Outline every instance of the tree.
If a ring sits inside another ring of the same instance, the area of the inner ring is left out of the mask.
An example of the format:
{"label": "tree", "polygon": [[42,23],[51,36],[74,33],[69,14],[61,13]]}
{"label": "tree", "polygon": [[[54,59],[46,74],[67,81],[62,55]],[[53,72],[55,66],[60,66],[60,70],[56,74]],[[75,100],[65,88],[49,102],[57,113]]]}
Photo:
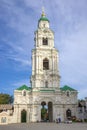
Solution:
{"label": "tree", "polygon": [[47,109],[43,107],[41,110],[41,118],[42,120],[46,120],[47,110]]}
{"label": "tree", "polygon": [[8,104],[13,103],[13,96],[11,96],[8,94],[0,93],[0,104]]}

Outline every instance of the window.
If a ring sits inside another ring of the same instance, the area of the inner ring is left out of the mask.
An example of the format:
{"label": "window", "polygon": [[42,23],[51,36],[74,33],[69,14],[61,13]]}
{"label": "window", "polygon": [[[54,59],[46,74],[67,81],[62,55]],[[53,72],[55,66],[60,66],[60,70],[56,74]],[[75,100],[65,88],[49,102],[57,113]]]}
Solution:
{"label": "window", "polygon": [[67,91],[67,97],[71,96],[70,95],[69,91]]}
{"label": "window", "polygon": [[21,120],[22,124],[24,122],[26,122],[27,113],[26,110],[23,109],[21,112]]}
{"label": "window", "polygon": [[26,96],[26,91],[23,91],[23,96]]}
{"label": "window", "polygon": [[66,115],[67,119],[71,119],[72,113],[71,115],[71,110],[69,108],[66,112]]}
{"label": "window", "polygon": [[43,45],[48,45],[48,39],[47,38],[43,38]]}
{"label": "window", "polygon": [[44,59],[43,62],[43,70],[48,70],[49,68],[49,63],[48,59]]}
{"label": "window", "polygon": [[1,119],[1,123],[6,123],[6,117],[2,117]]}

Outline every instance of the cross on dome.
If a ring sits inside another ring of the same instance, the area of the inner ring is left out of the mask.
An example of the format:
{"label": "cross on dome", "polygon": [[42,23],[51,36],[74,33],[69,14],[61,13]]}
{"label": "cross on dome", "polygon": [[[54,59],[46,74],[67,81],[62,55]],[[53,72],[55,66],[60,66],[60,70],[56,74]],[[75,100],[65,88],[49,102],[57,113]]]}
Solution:
{"label": "cross on dome", "polygon": [[40,16],[45,17],[46,16],[44,7],[42,7],[42,15]]}

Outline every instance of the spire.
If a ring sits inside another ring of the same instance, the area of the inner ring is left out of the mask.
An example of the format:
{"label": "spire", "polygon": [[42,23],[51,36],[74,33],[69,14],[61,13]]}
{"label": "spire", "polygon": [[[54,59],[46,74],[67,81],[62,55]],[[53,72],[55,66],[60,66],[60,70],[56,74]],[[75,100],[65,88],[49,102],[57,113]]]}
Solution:
{"label": "spire", "polygon": [[46,15],[44,9],[44,7],[42,7],[42,15],[40,16],[45,17]]}
{"label": "spire", "polygon": [[40,17],[39,22],[42,21],[48,21],[49,22],[48,18],[46,18],[46,13],[45,15],[44,7],[42,7],[42,11],[41,18]]}

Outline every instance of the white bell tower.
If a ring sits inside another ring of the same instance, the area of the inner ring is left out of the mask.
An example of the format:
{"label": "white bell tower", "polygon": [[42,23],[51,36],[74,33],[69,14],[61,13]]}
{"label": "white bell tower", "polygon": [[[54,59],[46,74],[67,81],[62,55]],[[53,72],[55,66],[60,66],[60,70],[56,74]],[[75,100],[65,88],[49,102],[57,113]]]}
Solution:
{"label": "white bell tower", "polygon": [[59,61],[58,51],[55,49],[54,44],[54,33],[50,28],[50,23],[45,14],[44,10],[42,10],[41,18],[39,19],[38,24],[38,28],[35,32],[35,47],[32,51],[32,68],[31,85],[33,90],[38,90],[43,88],[47,90],[48,89],[52,89],[59,90],[60,78],[59,74],[59,70],[57,69],[59,69],[58,65]]}

